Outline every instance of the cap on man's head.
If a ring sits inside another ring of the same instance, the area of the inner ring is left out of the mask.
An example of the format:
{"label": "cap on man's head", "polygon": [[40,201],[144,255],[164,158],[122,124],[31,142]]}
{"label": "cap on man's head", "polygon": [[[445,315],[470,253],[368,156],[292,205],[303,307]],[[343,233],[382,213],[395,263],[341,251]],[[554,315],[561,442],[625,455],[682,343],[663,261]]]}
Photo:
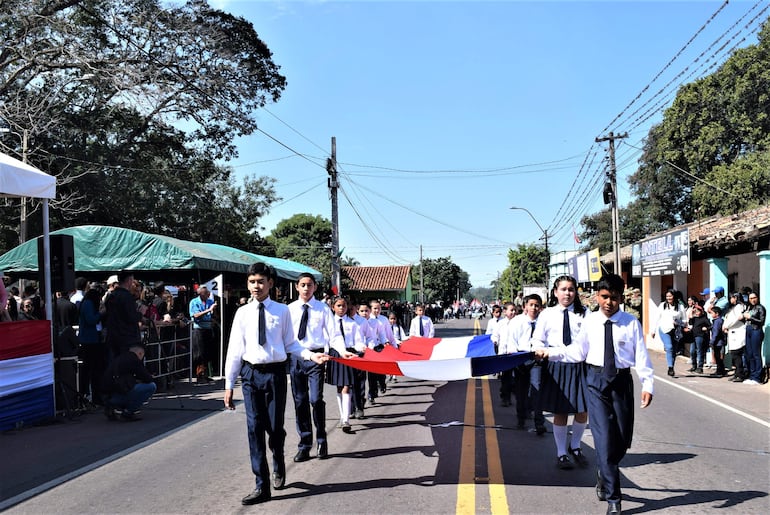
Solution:
{"label": "cap on man's head", "polygon": [[709,295],[711,292],[709,288],[705,288],[701,293],[700,291],[700,295]]}
{"label": "cap on man's head", "polygon": [[725,290],[724,289],[722,286],[718,286],[714,288],[713,292],[716,293],[724,293]]}
{"label": "cap on man's head", "polygon": [[106,281],[108,286],[113,284],[115,283],[119,283],[118,276],[116,275],[112,275]]}

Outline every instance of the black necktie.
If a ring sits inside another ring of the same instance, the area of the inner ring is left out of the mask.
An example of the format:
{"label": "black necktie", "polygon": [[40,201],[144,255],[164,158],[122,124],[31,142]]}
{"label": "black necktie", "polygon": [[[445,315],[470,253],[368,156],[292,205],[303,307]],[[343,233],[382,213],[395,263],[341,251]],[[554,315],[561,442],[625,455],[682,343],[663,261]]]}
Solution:
{"label": "black necktie", "polygon": [[309,313],[309,305],[304,303],[303,308],[303,314],[302,314],[299,328],[298,333],[298,340],[303,340],[306,335]]}
{"label": "black necktie", "polygon": [[344,342],[345,334],[343,324],[343,320],[341,317],[339,320],[339,324],[340,332]]}
{"label": "black necktie", "polygon": [[420,316],[419,324],[420,322],[419,331],[420,336],[424,336],[424,330],[422,318]]}
{"label": "black necktie", "polygon": [[533,334],[534,334],[536,322],[534,321],[529,321],[531,328],[530,338],[532,338]]}
{"label": "black necktie", "polygon": [[566,347],[572,343],[571,332],[569,320],[569,310],[565,307],[564,312],[563,319],[563,343]]}
{"label": "black necktie", "polygon": [[603,374],[606,378],[611,380],[615,377],[617,372],[615,362],[615,357],[612,332],[612,321],[608,319],[605,323],[604,348],[604,359]]}
{"label": "black necktie", "polygon": [[260,302],[259,309],[259,320],[258,337],[258,341],[261,346],[265,346],[267,342],[266,335],[266,326],[265,307],[264,303]]}

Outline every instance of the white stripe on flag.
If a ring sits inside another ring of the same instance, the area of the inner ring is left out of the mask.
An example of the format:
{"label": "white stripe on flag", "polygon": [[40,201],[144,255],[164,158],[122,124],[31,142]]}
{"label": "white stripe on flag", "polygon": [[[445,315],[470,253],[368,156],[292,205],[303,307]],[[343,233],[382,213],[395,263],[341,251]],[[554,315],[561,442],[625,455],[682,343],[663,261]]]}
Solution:
{"label": "white stripe on flag", "polygon": [[472,377],[471,366],[471,358],[461,358],[463,359],[429,360],[407,361],[399,361],[398,365],[404,376],[416,379],[439,381],[464,380]]}
{"label": "white stripe on flag", "polygon": [[452,338],[444,338],[437,344],[433,348],[430,360],[440,360],[460,358],[466,357],[469,343],[473,337],[454,337]]}
{"label": "white stripe on flag", "polygon": [[0,361],[0,397],[6,396],[44,386],[53,384],[54,379],[53,358],[52,353],[31,356]]}

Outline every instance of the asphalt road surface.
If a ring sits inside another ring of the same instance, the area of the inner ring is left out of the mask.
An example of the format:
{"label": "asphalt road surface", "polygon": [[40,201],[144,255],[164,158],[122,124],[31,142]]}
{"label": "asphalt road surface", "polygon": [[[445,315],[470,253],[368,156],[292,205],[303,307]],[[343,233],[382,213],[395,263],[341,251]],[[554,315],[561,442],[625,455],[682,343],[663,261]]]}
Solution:
{"label": "asphalt road surface", "polygon": [[[159,396],[144,411],[144,421],[129,423],[108,422],[100,414],[90,414],[81,423],[37,428],[0,436],[2,483],[0,506],[10,514],[25,513],[87,514],[94,513],[369,513],[604,513],[607,505],[596,500],[594,457],[590,425],[583,438],[583,449],[592,464],[588,469],[558,470],[552,433],[537,437],[532,429],[516,430],[515,407],[502,408],[498,395],[499,384],[495,377],[452,382],[431,382],[401,378],[366,411],[367,419],[353,421],[354,434],[345,434],[336,427],[338,415],[333,387],[327,387],[326,393],[330,459],[292,463],[297,441],[292,400],[287,401],[286,427],[287,484],[269,503],[245,508],[239,500],[253,489],[243,407],[230,412],[221,409],[221,382],[182,394]],[[705,377],[684,375],[668,379],[662,355],[652,353],[657,372],[654,401],[648,409],[636,411],[635,442],[621,466],[624,513],[770,513],[770,384],[753,387]],[[475,320],[463,319],[437,324],[438,337],[468,335],[474,332]]]}

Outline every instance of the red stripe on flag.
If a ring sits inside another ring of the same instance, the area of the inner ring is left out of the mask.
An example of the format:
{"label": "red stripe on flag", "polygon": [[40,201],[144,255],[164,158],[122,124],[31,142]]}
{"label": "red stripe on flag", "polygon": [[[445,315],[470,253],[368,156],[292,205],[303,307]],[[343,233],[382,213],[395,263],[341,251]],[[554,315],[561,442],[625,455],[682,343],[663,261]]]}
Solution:
{"label": "red stripe on flag", "polygon": [[33,321],[21,321],[0,323],[0,360],[4,360],[38,355],[52,352],[50,326],[50,320],[35,320]]}

